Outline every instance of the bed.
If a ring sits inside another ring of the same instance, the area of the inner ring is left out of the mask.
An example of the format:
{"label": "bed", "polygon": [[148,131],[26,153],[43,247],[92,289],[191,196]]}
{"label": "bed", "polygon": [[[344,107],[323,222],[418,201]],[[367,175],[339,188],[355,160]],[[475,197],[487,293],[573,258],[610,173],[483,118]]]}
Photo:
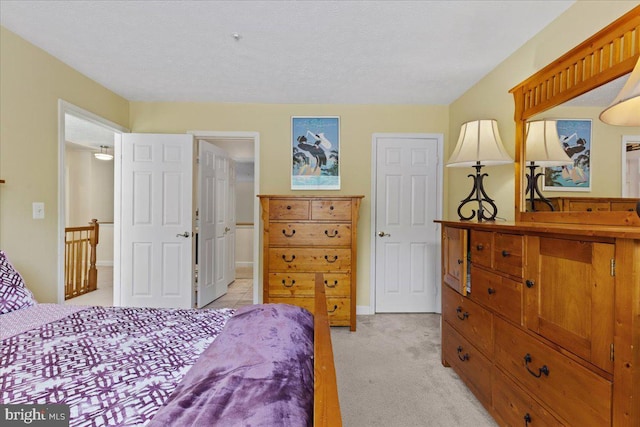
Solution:
{"label": "bed", "polygon": [[69,406],[71,426],[118,425],[185,426],[342,426],[322,277],[316,277],[315,316],[300,307],[284,304],[258,304],[234,310],[163,309],[120,307],[83,307],[37,303],[6,255],[0,250],[0,337],[2,341],[0,365],[0,404],[63,404]]}

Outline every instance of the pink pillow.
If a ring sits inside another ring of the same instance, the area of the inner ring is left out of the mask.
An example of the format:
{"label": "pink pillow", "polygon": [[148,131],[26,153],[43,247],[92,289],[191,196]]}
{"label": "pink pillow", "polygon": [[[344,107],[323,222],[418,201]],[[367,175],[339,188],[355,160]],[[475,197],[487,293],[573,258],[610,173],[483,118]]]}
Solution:
{"label": "pink pillow", "polygon": [[0,314],[8,313],[20,309],[32,306],[37,304],[30,290],[26,288],[23,278],[15,269],[7,257],[4,251],[0,251]]}

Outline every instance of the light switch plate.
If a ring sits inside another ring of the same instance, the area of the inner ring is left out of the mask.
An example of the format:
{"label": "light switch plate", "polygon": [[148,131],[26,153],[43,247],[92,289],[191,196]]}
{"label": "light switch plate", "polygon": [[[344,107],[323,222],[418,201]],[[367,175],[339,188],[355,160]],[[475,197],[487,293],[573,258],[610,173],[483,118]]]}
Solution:
{"label": "light switch plate", "polygon": [[34,202],[33,201],[32,208],[33,214],[32,212],[33,219],[44,219],[45,217],[45,209],[44,202]]}

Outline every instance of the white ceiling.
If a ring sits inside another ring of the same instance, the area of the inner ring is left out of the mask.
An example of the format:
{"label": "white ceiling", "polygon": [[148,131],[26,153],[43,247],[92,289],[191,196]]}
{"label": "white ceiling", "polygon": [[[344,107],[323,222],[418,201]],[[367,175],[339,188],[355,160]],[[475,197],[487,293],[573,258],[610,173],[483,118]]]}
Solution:
{"label": "white ceiling", "polygon": [[407,104],[448,105],[575,2],[557,0],[374,1],[24,1],[0,0],[0,24],[130,101],[177,101],[330,104]]}

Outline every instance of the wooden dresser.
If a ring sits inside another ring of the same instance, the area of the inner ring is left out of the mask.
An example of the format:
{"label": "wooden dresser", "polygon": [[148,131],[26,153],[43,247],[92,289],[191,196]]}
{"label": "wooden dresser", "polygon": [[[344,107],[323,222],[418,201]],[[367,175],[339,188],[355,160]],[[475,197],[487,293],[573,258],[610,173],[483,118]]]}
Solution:
{"label": "wooden dresser", "polygon": [[640,426],[640,228],[590,225],[523,223],[480,223],[440,221],[443,229],[442,358],[444,366],[451,366],[499,423],[505,426]]}
{"label": "wooden dresser", "polygon": [[328,196],[324,197],[298,196],[261,195],[262,217],[264,226],[263,243],[263,302],[295,304],[314,312],[314,287],[315,273],[322,273],[325,287],[330,324],[334,326],[349,326],[352,331],[356,330],[355,306],[356,302],[357,226],[359,205],[363,196]]}

